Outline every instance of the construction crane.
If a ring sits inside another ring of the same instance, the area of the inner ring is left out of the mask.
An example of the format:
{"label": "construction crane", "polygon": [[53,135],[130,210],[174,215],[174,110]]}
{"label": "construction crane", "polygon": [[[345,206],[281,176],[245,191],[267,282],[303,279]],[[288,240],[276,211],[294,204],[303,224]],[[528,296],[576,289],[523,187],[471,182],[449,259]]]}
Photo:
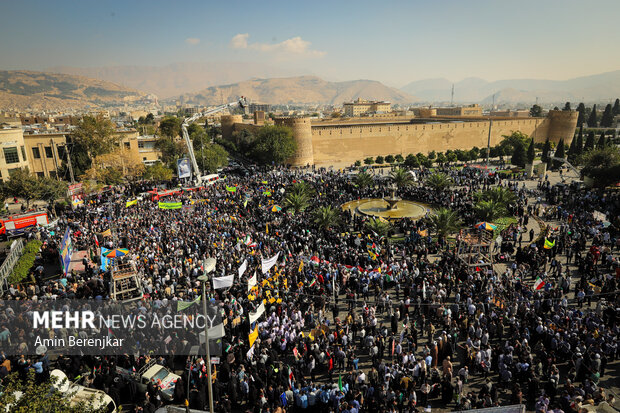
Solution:
{"label": "construction crane", "polygon": [[225,104],[216,107],[203,112],[197,113],[190,117],[184,120],[181,126],[182,134],[188,149],[193,170],[193,175],[195,183],[200,183],[202,177],[196,159],[192,143],[187,129],[190,124],[202,117],[211,115],[227,109],[237,107],[245,108],[247,104],[245,97],[242,96],[238,101]]}

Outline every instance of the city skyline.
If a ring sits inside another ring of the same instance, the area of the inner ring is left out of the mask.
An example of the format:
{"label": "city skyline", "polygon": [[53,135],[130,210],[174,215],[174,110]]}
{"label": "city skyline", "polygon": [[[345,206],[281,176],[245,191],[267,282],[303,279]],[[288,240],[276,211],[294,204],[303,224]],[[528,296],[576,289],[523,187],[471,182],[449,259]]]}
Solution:
{"label": "city skyline", "polygon": [[614,16],[620,11],[620,3],[604,0],[588,3],[549,1],[540,4],[527,0],[515,7],[490,1],[462,2],[451,1],[429,4],[420,2],[360,3],[356,4],[316,2],[309,4],[278,2],[259,4],[239,1],[226,4],[191,3],[182,8],[172,8],[161,3],[81,2],[54,2],[29,1],[5,5],[5,18],[0,33],[7,41],[0,43],[1,70],[48,70],[55,67],[164,66],[169,64],[189,62],[238,62],[260,68],[258,76],[277,77],[309,74],[335,81],[358,79],[378,80],[392,87],[401,87],[412,81],[433,78],[445,78],[454,82],[475,76],[489,81],[520,78],[562,80],[620,69],[620,56],[609,53],[609,46],[620,40],[620,34],[612,29]]}

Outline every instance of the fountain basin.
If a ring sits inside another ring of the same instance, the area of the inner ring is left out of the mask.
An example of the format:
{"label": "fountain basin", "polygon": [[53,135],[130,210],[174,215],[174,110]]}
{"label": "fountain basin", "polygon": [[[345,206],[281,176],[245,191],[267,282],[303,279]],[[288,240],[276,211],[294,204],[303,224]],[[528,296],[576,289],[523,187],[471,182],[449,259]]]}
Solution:
{"label": "fountain basin", "polygon": [[345,203],[342,207],[343,210],[350,210],[357,214],[378,217],[389,219],[410,218],[417,219],[421,218],[430,210],[426,205],[406,200],[398,200],[392,205],[384,199],[368,199],[368,198]]}

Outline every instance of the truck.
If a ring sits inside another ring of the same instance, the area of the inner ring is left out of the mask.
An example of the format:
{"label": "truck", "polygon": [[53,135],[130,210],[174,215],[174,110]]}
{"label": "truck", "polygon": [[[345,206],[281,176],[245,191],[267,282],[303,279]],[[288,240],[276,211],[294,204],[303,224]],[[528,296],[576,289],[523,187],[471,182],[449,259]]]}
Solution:
{"label": "truck", "polygon": [[41,225],[48,225],[49,223],[47,212],[43,211],[35,211],[26,213],[7,216],[0,218],[0,236],[5,238],[19,236],[25,233],[28,229]]}

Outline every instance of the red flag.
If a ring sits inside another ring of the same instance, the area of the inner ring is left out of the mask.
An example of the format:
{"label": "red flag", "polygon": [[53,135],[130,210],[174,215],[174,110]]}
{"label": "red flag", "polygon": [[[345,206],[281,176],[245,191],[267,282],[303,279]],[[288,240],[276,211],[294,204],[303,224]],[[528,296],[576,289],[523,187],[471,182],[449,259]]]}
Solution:
{"label": "red flag", "polygon": [[94,240],[97,247],[99,247],[99,244],[96,234],[94,234]]}
{"label": "red flag", "polygon": [[477,266],[475,270],[477,271],[475,272],[479,272],[482,270],[478,267]]}

